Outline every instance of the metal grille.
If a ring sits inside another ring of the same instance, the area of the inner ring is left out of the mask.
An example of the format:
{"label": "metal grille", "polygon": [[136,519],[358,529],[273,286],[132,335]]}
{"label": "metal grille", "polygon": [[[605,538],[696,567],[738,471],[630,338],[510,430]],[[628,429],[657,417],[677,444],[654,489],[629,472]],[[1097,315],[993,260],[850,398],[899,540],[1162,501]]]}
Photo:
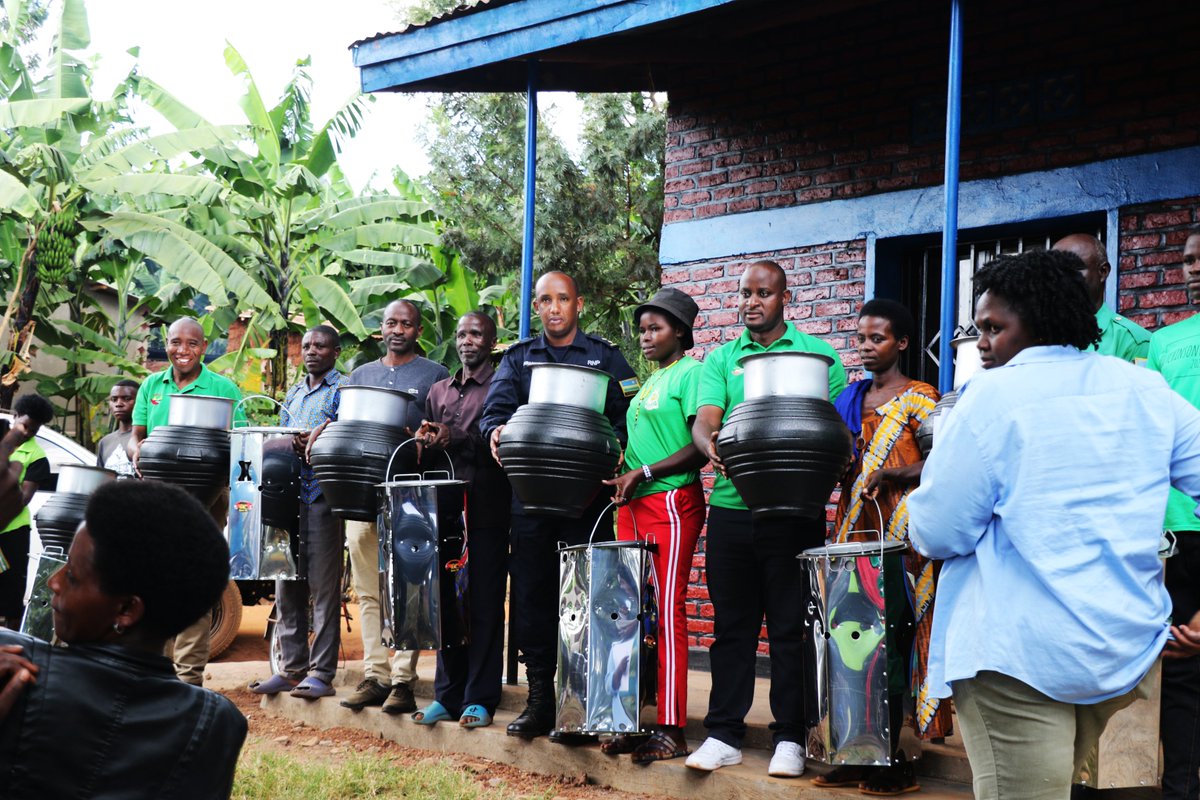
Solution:
{"label": "metal grille", "polygon": [[[910,346],[902,363],[905,374],[937,386],[939,377],[938,350],[940,338],[941,278],[942,247],[938,244],[909,250],[904,260],[901,282],[901,300],[913,313],[917,323],[917,346]],[[1101,223],[1086,227],[1074,222],[1036,232],[958,242],[957,325],[966,327],[973,322],[975,297],[972,287],[972,280],[976,270],[1000,255],[1016,254],[1033,249],[1049,249],[1056,240],[1072,233],[1089,233],[1104,241],[1106,227]]]}

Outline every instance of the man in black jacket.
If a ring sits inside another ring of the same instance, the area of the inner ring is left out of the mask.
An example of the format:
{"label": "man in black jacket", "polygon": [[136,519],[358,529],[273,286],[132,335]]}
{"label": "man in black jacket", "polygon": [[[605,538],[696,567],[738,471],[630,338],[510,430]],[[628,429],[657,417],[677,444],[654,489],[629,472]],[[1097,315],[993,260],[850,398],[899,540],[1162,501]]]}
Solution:
{"label": "man in black jacket", "polygon": [[[530,738],[548,734],[555,724],[553,681],[556,668],[559,585],[556,546],[560,541],[572,545],[585,543],[594,524],[608,504],[608,497],[601,494],[578,520],[528,515],[514,493],[511,523],[511,601],[515,639],[529,679],[529,699],[525,711],[508,726],[508,734]],[[604,411],[623,447],[626,441],[626,413],[630,398],[638,392],[638,380],[615,344],[580,331],[577,321],[585,303],[573,278],[561,272],[548,272],[536,282],[534,304],[544,329],[540,335],[518,342],[506,351],[489,389],[479,426],[496,456],[501,432],[515,411],[528,401],[531,377],[530,364],[562,363],[602,370],[611,376]],[[612,513],[606,511],[600,529],[612,531]]]}

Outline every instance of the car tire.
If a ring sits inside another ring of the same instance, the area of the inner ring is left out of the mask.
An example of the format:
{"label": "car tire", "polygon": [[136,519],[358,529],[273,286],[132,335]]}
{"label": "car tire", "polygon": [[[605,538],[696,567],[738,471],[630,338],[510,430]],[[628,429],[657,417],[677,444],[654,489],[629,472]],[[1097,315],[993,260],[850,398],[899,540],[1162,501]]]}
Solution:
{"label": "car tire", "polygon": [[213,607],[209,657],[210,661],[219,657],[233,642],[239,632],[242,616],[242,602],[241,593],[236,582],[230,580],[218,603]]}

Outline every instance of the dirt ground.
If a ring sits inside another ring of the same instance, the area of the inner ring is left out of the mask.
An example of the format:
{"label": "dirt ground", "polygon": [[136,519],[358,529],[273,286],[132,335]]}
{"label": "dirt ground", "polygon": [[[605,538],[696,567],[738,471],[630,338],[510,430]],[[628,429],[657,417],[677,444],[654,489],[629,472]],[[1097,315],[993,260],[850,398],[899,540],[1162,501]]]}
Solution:
{"label": "dirt ground", "polygon": [[340,727],[320,729],[286,719],[267,715],[259,708],[259,697],[245,688],[222,692],[237,705],[249,721],[249,733],[244,750],[282,753],[296,759],[333,763],[352,754],[375,754],[402,766],[430,763],[447,763],[471,776],[484,792],[501,788],[514,796],[547,796],[555,800],[651,800],[647,796],[630,794],[587,784],[584,775],[571,779],[553,778],[526,772],[491,760],[465,755],[439,753],[404,747],[364,731]]}
{"label": "dirt ground", "polygon": [[[377,754],[400,765],[414,765],[427,762],[448,762],[472,776],[485,792],[503,787],[504,791],[518,797],[529,795],[548,796],[555,800],[648,800],[647,796],[630,794],[587,784],[584,775],[574,779],[553,778],[527,772],[490,760],[467,755],[447,754],[404,747],[365,731],[341,727],[320,729],[287,719],[267,715],[259,706],[259,697],[246,688],[222,690],[239,708],[249,721],[249,733],[244,750],[283,753],[293,758],[329,763],[353,754]],[[267,642],[263,639],[269,607],[245,607],[239,636],[217,662],[262,662],[266,677]],[[356,622],[351,623],[353,630],[347,635],[343,619],[342,638],[342,660],[361,660],[362,650]],[[351,615],[356,617],[357,609],[351,605]]]}

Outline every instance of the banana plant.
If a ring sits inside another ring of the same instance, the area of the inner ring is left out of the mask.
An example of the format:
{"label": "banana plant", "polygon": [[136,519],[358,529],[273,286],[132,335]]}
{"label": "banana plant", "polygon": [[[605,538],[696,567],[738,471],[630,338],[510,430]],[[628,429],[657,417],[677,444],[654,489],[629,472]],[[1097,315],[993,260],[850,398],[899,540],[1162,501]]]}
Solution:
{"label": "banana plant", "polygon": [[[120,213],[153,213],[169,217],[190,203],[213,200],[225,187],[195,170],[202,154],[228,147],[241,133],[241,129],[204,126],[151,138],[131,120],[127,101],[145,83],[144,100],[169,116],[173,100],[132,71],[107,100],[90,96],[91,70],[78,53],[90,40],[84,0],[58,2],[50,54],[36,78],[20,48],[26,39],[13,33],[31,26],[30,4],[6,2],[0,32],[0,266],[0,286],[9,300],[0,323],[0,352],[5,368],[0,384],[0,406],[10,405],[19,378],[36,379],[40,391],[58,399],[60,408],[75,415],[77,438],[90,445],[90,423],[113,381],[112,370],[135,375],[145,371],[124,354],[138,334],[133,314],[178,309],[199,291],[185,283],[154,277],[140,252],[96,234],[99,221]],[[62,357],[66,367],[57,375],[30,373],[30,351],[36,346],[42,353]],[[106,311],[100,295],[116,296],[116,319]],[[98,347],[100,340],[111,342],[113,347]]]}
{"label": "banana plant", "polygon": [[[91,136],[129,122],[120,95],[105,103],[94,102],[89,93],[90,72],[77,53],[91,42],[83,0],[64,0],[58,6],[57,23],[43,74],[36,80],[21,46],[30,40],[31,4],[5,3],[5,24],[0,27],[0,222],[0,261],[6,262],[8,279],[4,286],[8,301],[0,326],[0,352],[6,369],[0,379],[0,406],[10,405],[20,376],[29,370],[29,353],[40,324],[43,332],[56,324],[48,319],[63,298],[41,297],[42,284],[58,292],[76,281],[81,243],[77,221],[80,197],[73,169]],[[77,358],[68,361],[68,372],[81,379],[86,376],[86,363]],[[69,319],[79,323],[82,314],[78,306],[69,306]]]}
{"label": "banana plant", "polygon": [[[311,118],[309,59],[299,60],[277,103],[268,108],[244,59],[231,44],[225,50],[226,65],[245,86],[240,104],[245,117],[237,143],[205,150],[195,172],[168,178],[155,174],[143,178],[144,188],[164,193],[192,193],[191,203],[172,216],[153,209],[119,211],[95,222],[106,235],[152,258],[165,273],[204,292],[213,308],[251,314],[243,347],[229,366],[234,369],[263,348],[274,352],[265,391],[279,394],[287,384],[287,334],[327,320],[341,328],[350,343],[369,340],[371,312],[400,294],[427,289],[448,278],[431,260],[428,250],[438,242],[433,210],[427,203],[384,194],[354,195],[337,165],[337,152],[361,127],[370,97],[356,95],[319,128]],[[97,192],[130,188],[129,174],[140,163],[120,150],[95,165],[89,186]],[[180,129],[201,130],[212,126],[153,83],[142,83],[139,92],[156,100]],[[138,192],[121,196],[130,203]],[[194,141],[176,147],[197,147]]]}

